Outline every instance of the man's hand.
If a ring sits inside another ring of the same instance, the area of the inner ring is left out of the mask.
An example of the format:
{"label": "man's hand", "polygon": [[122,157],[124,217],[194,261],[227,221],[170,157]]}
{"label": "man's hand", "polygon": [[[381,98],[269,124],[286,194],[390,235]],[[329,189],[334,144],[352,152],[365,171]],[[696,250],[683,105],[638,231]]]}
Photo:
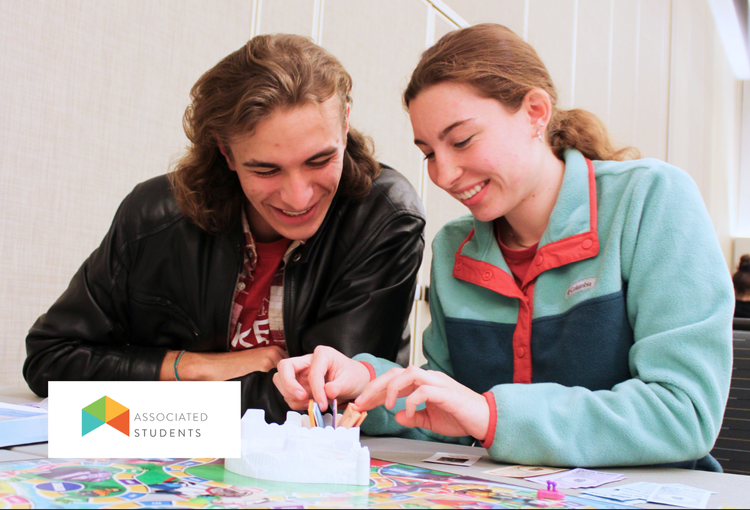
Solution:
{"label": "man's hand", "polygon": [[[425,428],[446,436],[471,436],[484,441],[489,427],[490,411],[485,397],[464,386],[442,372],[421,369],[411,365],[408,369],[394,368],[371,382],[354,402],[355,410],[366,411],[383,404],[389,409],[394,408],[397,398],[406,397],[405,410],[399,411],[395,416],[397,422],[403,426]],[[415,408],[421,404],[425,404],[425,408],[419,411]]]}
{"label": "man's hand", "polygon": [[[254,372],[268,372],[277,366],[280,361],[288,356],[284,350],[277,346],[269,346],[267,347],[258,347],[241,351],[221,353],[203,353],[185,352],[178,363],[177,370],[180,380],[193,381],[217,381],[228,380]],[[180,351],[169,351],[165,357],[161,367],[160,380],[176,381],[174,363]]]}
{"label": "man's hand", "polygon": [[370,373],[363,364],[349,358],[331,347],[317,346],[312,354],[284,360],[279,363],[277,372],[274,376],[274,383],[290,407],[295,410],[306,410],[309,399],[313,397],[323,412],[327,410],[329,400],[337,399],[342,404],[356,398],[370,381]]}

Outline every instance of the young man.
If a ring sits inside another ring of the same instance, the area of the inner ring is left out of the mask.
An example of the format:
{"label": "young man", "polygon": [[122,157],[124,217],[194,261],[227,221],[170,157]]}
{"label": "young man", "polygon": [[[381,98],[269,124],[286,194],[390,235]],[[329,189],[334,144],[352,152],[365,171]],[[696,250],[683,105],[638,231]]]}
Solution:
{"label": "young man", "polygon": [[305,38],[288,35],[258,36],[203,75],[193,88],[183,124],[192,146],[171,174],[143,182],[124,200],[105,239],[78,271],[64,295],[31,327],[23,373],[31,389],[44,397],[49,380],[242,380],[242,411],[249,407],[265,409],[268,421],[283,422],[288,406],[271,381],[281,358],[311,353],[317,345],[329,345],[349,355],[365,352],[395,360],[409,343],[404,335],[423,249],[424,214],[417,194],[402,175],[375,162],[367,139],[349,127],[351,78],[335,58]]}

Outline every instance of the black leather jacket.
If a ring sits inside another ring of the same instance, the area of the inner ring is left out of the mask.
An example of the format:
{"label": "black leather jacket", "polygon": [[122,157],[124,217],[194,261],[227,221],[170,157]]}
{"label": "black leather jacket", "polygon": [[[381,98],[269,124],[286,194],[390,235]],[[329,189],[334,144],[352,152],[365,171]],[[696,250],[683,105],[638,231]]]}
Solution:
{"label": "black leather jacket", "polygon": [[[230,233],[212,236],[182,216],[171,193],[166,175],[139,184],[123,201],[101,246],[86,260],[56,303],[34,323],[26,340],[27,356],[22,373],[34,393],[46,397],[48,380],[158,380],[163,357],[169,349],[202,352],[228,352],[230,312],[242,260],[241,227]],[[363,352],[394,360],[409,340],[405,333],[424,245],[424,212],[418,196],[406,179],[396,171],[385,167],[366,198],[357,202],[342,196],[336,196],[319,231],[291,256],[285,270],[283,318],[287,349],[291,357],[311,353],[317,345],[329,345],[350,356]],[[242,412],[249,407],[265,409],[267,421],[283,422],[288,407],[272,382],[273,371],[251,373],[240,378],[242,385]]]}

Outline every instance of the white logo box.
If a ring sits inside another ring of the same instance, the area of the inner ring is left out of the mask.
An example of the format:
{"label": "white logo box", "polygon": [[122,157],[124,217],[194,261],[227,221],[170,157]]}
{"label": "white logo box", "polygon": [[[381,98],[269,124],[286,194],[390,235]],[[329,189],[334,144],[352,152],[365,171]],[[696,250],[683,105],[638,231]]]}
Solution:
{"label": "white logo box", "polygon": [[[161,381],[62,381],[49,383],[49,458],[153,458],[162,457],[239,458],[241,454],[241,383],[237,381],[204,382],[194,381],[173,382]],[[106,423],[82,436],[82,410],[105,396],[129,410],[129,436]]]}

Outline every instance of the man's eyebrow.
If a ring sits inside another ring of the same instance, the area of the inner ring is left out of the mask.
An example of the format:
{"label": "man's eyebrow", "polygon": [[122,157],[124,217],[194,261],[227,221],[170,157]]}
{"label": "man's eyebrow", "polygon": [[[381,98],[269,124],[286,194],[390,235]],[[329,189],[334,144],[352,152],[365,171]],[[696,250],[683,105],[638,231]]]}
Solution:
{"label": "man's eyebrow", "polygon": [[[452,130],[461,125],[467,122],[474,120],[472,117],[467,119],[460,120],[453,123],[441,131],[438,135],[438,139],[442,141]],[[420,139],[415,139],[414,142],[417,145],[428,145]]]}
{"label": "man's eyebrow", "polygon": [[260,167],[265,168],[277,168],[278,165],[268,162],[259,161],[253,159],[243,163],[242,166],[254,168]]}
{"label": "man's eyebrow", "polygon": [[[280,165],[275,163],[262,161],[252,159],[245,162],[241,165],[243,166],[253,168],[279,168]],[[336,153],[338,149],[335,147],[330,147],[315,154],[306,160],[305,163],[309,163],[321,158],[332,155]]]}
{"label": "man's eyebrow", "polygon": [[309,158],[304,162],[308,163],[312,162],[323,157],[330,156],[334,154],[339,150],[335,147],[329,147],[329,148],[322,150]]}

